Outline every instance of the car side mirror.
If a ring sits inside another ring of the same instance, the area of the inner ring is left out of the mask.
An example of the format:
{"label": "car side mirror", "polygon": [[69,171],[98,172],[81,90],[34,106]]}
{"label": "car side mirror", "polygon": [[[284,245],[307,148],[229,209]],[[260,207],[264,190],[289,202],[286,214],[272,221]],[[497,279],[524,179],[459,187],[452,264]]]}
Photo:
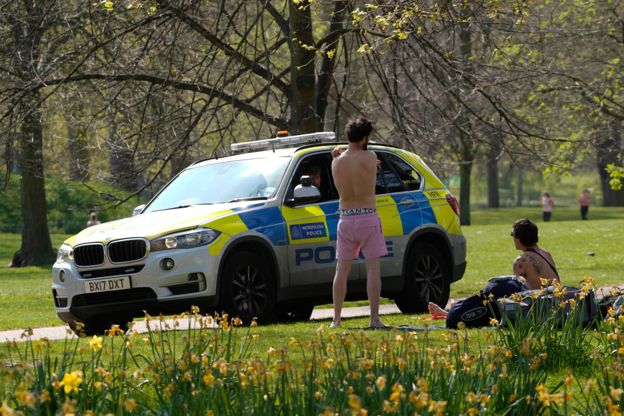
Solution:
{"label": "car side mirror", "polygon": [[141,214],[141,213],[146,206],[145,204],[142,204],[134,208],[132,212],[132,216],[135,216]]}

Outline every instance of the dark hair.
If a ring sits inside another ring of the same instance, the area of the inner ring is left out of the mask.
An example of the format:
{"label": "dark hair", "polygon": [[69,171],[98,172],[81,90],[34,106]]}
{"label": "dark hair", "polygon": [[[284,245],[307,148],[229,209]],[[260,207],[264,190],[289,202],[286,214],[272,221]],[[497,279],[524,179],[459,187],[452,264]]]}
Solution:
{"label": "dark hair", "polygon": [[322,171],[321,167],[319,165],[315,164],[305,164],[302,166],[302,170],[303,174],[321,175]]}
{"label": "dark hair", "polygon": [[345,129],[346,134],[349,142],[358,142],[362,140],[370,134],[373,128],[372,122],[362,117],[360,117],[351,120],[347,125]]}
{"label": "dark hair", "polygon": [[519,240],[525,247],[530,247],[538,243],[538,229],[537,225],[528,219],[517,219],[513,224],[512,231],[513,229],[513,236]]}

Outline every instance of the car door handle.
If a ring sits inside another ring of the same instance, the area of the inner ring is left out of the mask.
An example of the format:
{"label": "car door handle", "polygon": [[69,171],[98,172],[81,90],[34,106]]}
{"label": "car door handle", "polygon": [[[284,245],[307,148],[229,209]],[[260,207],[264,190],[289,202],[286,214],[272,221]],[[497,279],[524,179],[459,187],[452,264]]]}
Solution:
{"label": "car door handle", "polygon": [[413,205],[418,203],[418,200],[414,199],[404,199],[397,204],[400,205]]}

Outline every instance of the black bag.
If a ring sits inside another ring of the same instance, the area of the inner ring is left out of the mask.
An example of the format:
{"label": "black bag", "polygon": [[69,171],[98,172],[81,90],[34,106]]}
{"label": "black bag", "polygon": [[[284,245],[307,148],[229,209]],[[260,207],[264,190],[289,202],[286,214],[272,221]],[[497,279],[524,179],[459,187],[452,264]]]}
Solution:
{"label": "black bag", "polygon": [[526,289],[521,278],[514,276],[502,276],[491,278],[485,288],[477,294],[468,297],[453,304],[446,318],[446,326],[449,328],[457,328],[458,323],[461,322],[467,327],[477,327],[490,326],[490,320],[493,318],[500,321],[500,316],[499,309],[496,304],[497,300],[515,293],[520,292]]}
{"label": "black bag", "polygon": [[[560,286],[559,289],[564,295],[555,296],[558,287],[550,286],[543,289],[521,291],[512,299],[501,299],[497,302],[502,325],[506,326],[516,323],[520,317],[526,317],[531,311],[535,315],[531,318],[543,323],[548,319],[554,318],[558,327],[562,326],[567,319],[574,318],[583,326],[587,326],[594,322],[598,316],[598,310],[594,290],[584,291],[578,288],[570,286]],[[577,307],[572,307],[570,302],[573,299]]]}
{"label": "black bag", "polygon": [[601,319],[606,319],[610,316],[609,313],[609,309],[613,310],[613,315],[618,316],[624,313],[624,295],[618,289],[616,292],[603,297],[598,303],[598,311]]}

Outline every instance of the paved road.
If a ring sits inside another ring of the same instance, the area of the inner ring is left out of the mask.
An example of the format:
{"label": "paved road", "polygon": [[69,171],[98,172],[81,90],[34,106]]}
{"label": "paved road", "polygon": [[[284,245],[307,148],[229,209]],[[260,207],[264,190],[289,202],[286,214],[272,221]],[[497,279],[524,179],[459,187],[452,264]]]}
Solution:
{"label": "paved road", "polygon": [[[52,327],[33,328],[31,339],[34,340],[45,338],[52,340],[57,340],[64,339],[68,337],[75,338],[75,336],[68,326],[56,326]],[[11,341],[23,341],[27,339],[24,335],[24,329],[0,331],[0,343]],[[352,307],[343,309],[342,314],[342,318],[360,317],[369,315],[369,306],[362,306],[360,307]],[[310,320],[320,320],[331,319],[333,315],[333,309],[315,309]],[[399,309],[394,305],[380,305],[380,314],[393,314],[400,313]],[[133,328],[140,333],[147,332],[147,327],[145,321],[141,320],[136,322]],[[180,328],[188,328],[188,321],[183,320],[179,320]],[[168,319],[164,322],[173,328],[173,319]],[[159,323],[157,319],[153,319],[155,324]]]}

